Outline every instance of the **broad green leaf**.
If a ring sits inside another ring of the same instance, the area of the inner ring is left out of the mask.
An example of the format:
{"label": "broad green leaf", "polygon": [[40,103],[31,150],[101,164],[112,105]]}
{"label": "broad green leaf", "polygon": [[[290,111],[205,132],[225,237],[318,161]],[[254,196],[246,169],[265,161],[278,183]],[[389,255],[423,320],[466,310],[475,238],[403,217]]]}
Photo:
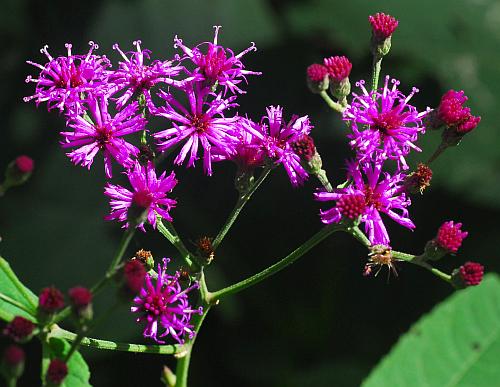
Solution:
{"label": "broad green leaf", "polygon": [[492,274],[487,276],[481,285],[458,292],[440,304],[430,313],[417,322],[373,371],[365,381],[363,387],[393,386],[408,387],[414,386],[465,387],[486,387],[497,385],[500,379],[500,281],[498,276]]}
{"label": "broad green leaf", "polygon": [[7,321],[9,321],[17,315],[19,315],[34,320],[36,313],[36,306],[38,302],[37,296],[24,286],[13,271],[8,263],[4,258],[0,257],[0,293],[14,300],[23,305],[26,309],[32,311],[30,313],[1,299],[0,300],[0,319]]}
{"label": "broad green leaf", "polygon": [[[80,353],[77,351],[72,355],[68,364],[68,374],[61,385],[61,387],[90,387],[91,385],[89,381],[90,377],[90,372],[87,364]],[[50,338],[49,345],[52,357],[64,358],[72,346],[67,341],[59,338]]]}

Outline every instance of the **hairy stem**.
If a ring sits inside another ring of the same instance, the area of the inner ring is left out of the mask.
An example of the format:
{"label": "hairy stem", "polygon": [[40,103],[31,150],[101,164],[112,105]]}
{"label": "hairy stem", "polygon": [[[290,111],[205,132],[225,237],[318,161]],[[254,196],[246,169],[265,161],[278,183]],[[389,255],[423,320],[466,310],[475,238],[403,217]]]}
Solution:
{"label": "hairy stem", "polygon": [[[180,345],[146,345],[129,343],[117,342],[95,338],[83,337],[81,340],[80,345],[97,349],[114,351],[118,351],[138,353],[154,353],[162,355],[170,355],[184,352],[184,346]],[[77,339],[77,334],[63,329],[56,325],[54,325],[49,333],[49,337],[61,338],[73,342]]]}
{"label": "hairy stem", "polygon": [[259,187],[269,174],[272,168],[268,166],[264,169],[259,177],[250,187],[247,191],[240,196],[236,204],[228,218],[215,239],[212,244],[214,250],[219,246],[223,239],[234,223],[243,208],[249,200],[253,194]]}
{"label": "hairy stem", "polygon": [[[372,75],[372,80],[371,91],[375,92],[378,88],[378,85],[381,68],[382,59],[383,57],[379,55],[375,54],[373,58]],[[374,101],[376,97],[375,93],[372,94],[372,98]]]}
{"label": "hairy stem", "polygon": [[187,383],[192,350],[197,336],[199,334],[199,330],[211,306],[209,298],[210,294],[207,289],[204,275],[201,271],[199,280],[200,286],[200,291],[202,298],[199,305],[203,307],[203,311],[201,315],[194,315],[192,320],[193,328],[195,335],[185,346],[185,352],[178,360],[176,370],[176,387],[187,387]]}
{"label": "hairy stem", "polygon": [[320,95],[330,108],[335,111],[339,113],[341,113],[345,110],[345,106],[337,102],[333,101],[327,93],[326,91],[321,91]]}

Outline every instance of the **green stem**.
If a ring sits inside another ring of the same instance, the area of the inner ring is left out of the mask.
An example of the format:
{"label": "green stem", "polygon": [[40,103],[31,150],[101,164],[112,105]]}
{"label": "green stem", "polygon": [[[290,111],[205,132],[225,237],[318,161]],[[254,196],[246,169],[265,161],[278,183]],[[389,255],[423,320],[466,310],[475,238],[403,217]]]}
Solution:
{"label": "green stem", "polygon": [[199,334],[199,330],[211,306],[210,299],[209,301],[210,294],[207,289],[204,275],[201,271],[199,280],[200,286],[200,290],[202,298],[201,305],[203,307],[203,311],[201,315],[194,315],[192,320],[193,328],[195,335],[185,347],[185,352],[182,357],[179,357],[176,369],[176,387],[187,387],[187,383],[192,350],[197,336]]}
{"label": "green stem", "polygon": [[321,91],[320,95],[331,109],[337,112],[341,113],[345,110],[345,106],[342,106],[342,104],[333,101],[327,93],[326,91]]}
{"label": "green stem", "polygon": [[439,157],[448,147],[448,145],[443,142],[441,142],[439,146],[430,158],[427,160],[426,164],[429,165]]}
{"label": "green stem", "polygon": [[271,171],[272,167],[268,165],[262,172],[257,180],[252,184],[248,190],[240,196],[236,204],[228,218],[215,239],[212,244],[214,250],[218,247],[233,224],[241,211],[253,194],[267,177]]}
{"label": "green stem", "polygon": [[194,263],[191,258],[194,257],[185,246],[183,242],[179,236],[172,223],[168,222],[167,221],[166,226],[162,221],[161,217],[157,217],[157,228],[160,233],[178,250],[186,264],[187,264],[189,268],[199,268],[199,262]]}
{"label": "green stem", "polygon": [[50,362],[50,349],[48,343],[48,337],[47,340],[42,341],[42,351],[41,372],[41,385],[44,386],[46,385],[46,375]]}
{"label": "green stem", "polygon": [[29,293],[25,287],[20,281],[12,270],[8,262],[4,258],[0,257],[0,267],[5,274],[11,282],[30,305],[31,305],[32,309],[30,312],[31,315],[35,315],[37,306],[33,299],[33,295]]}
{"label": "green stem", "polygon": [[322,241],[334,232],[344,230],[344,225],[332,224],[325,227],[315,234],[308,240],[288,255],[273,265],[256,274],[237,283],[210,294],[209,297],[210,302],[212,303],[225,296],[237,293],[260,282],[269,277],[279,272],[294,262],[301,257],[316,245]]}
{"label": "green stem", "polygon": [[319,181],[328,192],[332,192],[333,190],[333,188],[326,174],[326,171],[322,169],[320,169],[315,175]]}
{"label": "green stem", "polygon": [[[83,337],[81,340],[80,345],[97,349],[106,350],[139,353],[152,353],[164,355],[170,355],[184,352],[184,346],[180,345],[147,345],[117,342],[87,337]],[[48,337],[61,338],[73,342],[77,339],[77,334],[63,329],[54,324]]]}
{"label": "green stem", "polygon": [[364,233],[360,230],[358,226],[354,226],[346,229],[346,231],[350,234],[366,247],[370,247],[371,245],[370,241],[369,240]]}
{"label": "green stem", "polygon": [[438,277],[446,282],[451,283],[451,276],[430,265],[430,264],[424,261],[421,256],[417,256],[410,254],[405,253],[396,251],[392,251],[393,257],[399,259],[415,264],[422,267],[426,269]]}
{"label": "green stem", "polygon": [[16,387],[17,383],[17,378],[15,377],[11,377],[5,380],[7,380],[7,387]]}
{"label": "green stem", "polygon": [[0,299],[24,311],[31,315],[31,316],[36,317],[33,310],[29,308],[17,301],[2,293],[0,293]]}
{"label": "green stem", "polygon": [[[382,59],[383,57],[376,54],[375,54],[373,58],[372,77],[372,83],[371,92],[375,92],[378,88],[378,85],[381,68]],[[374,101],[376,97],[375,93],[372,94],[372,98]]]}

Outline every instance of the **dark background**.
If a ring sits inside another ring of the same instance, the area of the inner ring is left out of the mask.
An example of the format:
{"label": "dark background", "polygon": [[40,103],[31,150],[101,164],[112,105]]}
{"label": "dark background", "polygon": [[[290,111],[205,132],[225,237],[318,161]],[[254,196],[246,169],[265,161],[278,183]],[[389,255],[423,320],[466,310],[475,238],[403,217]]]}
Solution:
{"label": "dark background", "polygon": [[[58,132],[64,129],[64,118],[22,101],[22,97],[33,93],[33,84],[25,85],[25,76],[38,72],[24,60],[46,63],[38,49],[47,43],[53,56],[64,54],[64,42],[73,42],[74,52],[86,52],[89,39],[100,43],[100,52],[117,59],[111,47],[116,41],[126,51],[138,37],[157,59],[173,56],[172,38],[177,33],[189,47],[213,37],[212,25],[223,25],[219,42],[239,52],[255,40],[259,50],[244,57],[248,69],[263,71],[262,77],[249,77],[248,94],[239,97],[240,113],[259,119],[267,105],[284,105],[286,115],[307,113],[315,127],[313,133],[332,182],[340,182],[344,176],[343,159],[351,156],[345,138],[346,129],[318,96],[309,93],[305,84],[305,67],[330,55],[347,55],[354,64],[351,81],[369,77],[370,64],[368,15],[382,10],[400,19],[390,56],[384,60],[382,72],[400,79],[404,93],[416,85],[421,91],[413,100],[420,109],[436,106],[442,93],[450,88],[465,90],[474,113],[484,117],[480,125],[458,148],[452,149],[436,162],[434,183],[424,196],[415,197],[410,213],[418,228],[413,233],[387,221],[394,248],[418,254],[444,220],[462,221],[469,234],[458,256],[445,258],[438,266],[447,272],[468,260],[482,261],[488,271],[499,271],[497,240],[500,200],[498,109],[500,10],[499,2],[462,0],[406,2],[398,1],[295,1],[291,0],[199,1],[89,1],[83,2],[2,0],[1,28],[2,56],[0,63],[1,169],[20,153],[33,156],[37,167],[30,182],[9,192],[0,202],[0,251],[26,285],[35,292],[52,283],[65,291],[76,284],[92,285],[106,268],[122,233],[118,225],[101,220],[108,211],[108,201],[102,194],[104,179],[100,158],[90,172],[72,165],[58,145]],[[376,279],[361,276],[367,252],[347,235],[335,235],[274,278],[225,300],[208,315],[193,352],[190,380],[192,386],[356,386],[413,322],[454,291],[449,286],[416,266],[398,265],[399,277],[388,280],[384,271]],[[258,191],[224,242],[207,273],[209,288],[214,290],[248,276],[275,262],[320,229],[319,205],[311,199],[318,182],[312,179],[299,189],[293,189],[281,168]],[[174,192],[179,204],[173,213],[175,225],[187,241],[217,233],[237,197],[232,185],[234,166],[227,164],[216,165],[213,178],[203,176],[200,165],[195,169],[175,168],[180,181]],[[102,352],[81,349],[92,370],[92,383],[96,386],[157,386],[162,364],[174,365],[173,359],[150,355]],[[141,329],[124,306],[97,330],[94,336],[123,341],[142,342]],[[157,259],[176,253],[158,233],[136,234],[127,255],[140,248],[151,250]],[[30,344],[27,372],[19,385],[38,385],[40,348],[36,342]],[[412,165],[427,158],[439,143],[439,134],[430,132],[420,143],[425,152],[412,158]],[[114,291],[110,289],[95,302],[97,314],[113,303]]]}

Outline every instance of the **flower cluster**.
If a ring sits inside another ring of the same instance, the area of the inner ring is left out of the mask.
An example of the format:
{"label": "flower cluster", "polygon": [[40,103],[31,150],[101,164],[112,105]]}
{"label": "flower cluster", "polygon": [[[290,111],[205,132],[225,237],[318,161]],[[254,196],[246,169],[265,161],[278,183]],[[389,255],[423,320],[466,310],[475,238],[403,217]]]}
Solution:
{"label": "flower cluster", "polygon": [[[330,81],[330,94],[338,100],[337,104],[328,96],[322,95],[335,108],[342,112],[343,120],[347,124],[349,144],[355,153],[355,159],[347,162],[347,182],[332,190],[319,191],[314,195],[317,201],[335,201],[335,207],[320,211],[322,223],[358,222],[363,223],[371,245],[390,246],[390,238],[382,216],[386,216],[412,231],[416,227],[410,218],[408,208],[411,204],[410,194],[423,191],[431,183],[432,171],[427,164],[420,163],[412,173],[406,159],[411,151],[422,152],[417,143],[419,137],[425,133],[427,124],[432,121],[426,118],[431,115],[462,134],[476,126],[481,118],[472,116],[470,109],[462,106],[467,100],[463,92],[449,91],[442,98],[439,107],[434,110],[428,108],[420,110],[412,104],[412,98],[419,91],[414,86],[408,94],[404,93],[399,80],[386,76],[381,88],[376,87],[377,77],[371,88],[366,88],[364,79],[355,83],[360,91],[354,91],[349,102],[345,97],[351,91],[346,85],[352,66],[346,57],[333,56],[324,59],[324,65],[313,64],[307,70],[308,84],[319,87],[327,76]],[[372,42],[380,49],[373,52],[376,61],[387,54],[390,47],[390,38],[398,26],[398,21],[390,15],[379,13],[368,17],[372,30]],[[437,239],[446,251],[454,253],[467,233],[460,233],[460,224],[445,227]],[[344,89],[332,88],[332,82],[344,82]]]}

